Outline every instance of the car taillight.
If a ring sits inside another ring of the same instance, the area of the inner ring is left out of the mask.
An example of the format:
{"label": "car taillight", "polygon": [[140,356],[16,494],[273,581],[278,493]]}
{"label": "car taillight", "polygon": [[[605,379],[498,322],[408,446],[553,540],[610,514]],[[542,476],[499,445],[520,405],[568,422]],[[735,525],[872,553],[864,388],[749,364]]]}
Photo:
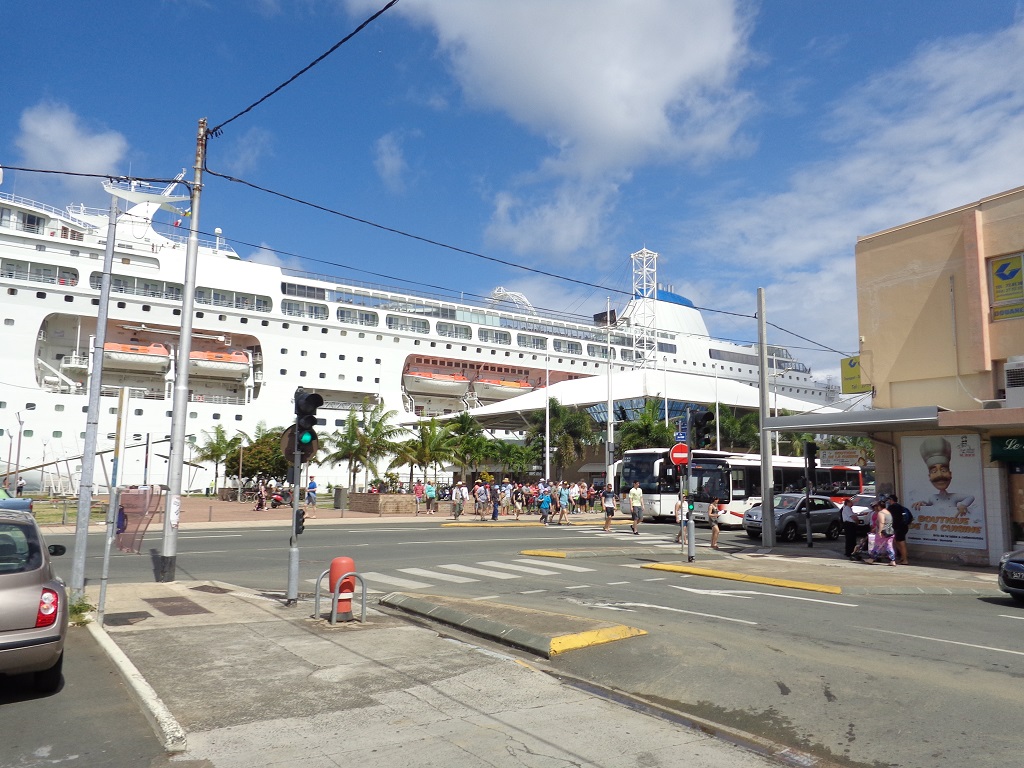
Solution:
{"label": "car taillight", "polygon": [[35,627],[42,627],[50,626],[56,622],[59,612],[59,595],[56,591],[44,588],[40,597]]}

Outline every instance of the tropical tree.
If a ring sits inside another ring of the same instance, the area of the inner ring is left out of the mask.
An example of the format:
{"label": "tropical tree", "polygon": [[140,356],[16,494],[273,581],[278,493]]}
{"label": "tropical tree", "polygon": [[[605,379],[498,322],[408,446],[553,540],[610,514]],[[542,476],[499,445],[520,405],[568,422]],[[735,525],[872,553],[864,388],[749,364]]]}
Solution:
{"label": "tropical tree", "polygon": [[539,462],[541,455],[541,450],[534,444],[524,444],[508,441],[492,441],[496,448],[496,460],[501,467],[503,475],[522,476],[533,466]]}
{"label": "tropical tree", "polygon": [[327,452],[320,464],[335,465],[342,462],[347,462],[349,477],[349,492],[354,491],[356,475],[367,460],[360,437],[360,415],[358,411],[353,410],[348,413],[343,428],[325,437],[324,444]]}
{"label": "tropical tree", "polygon": [[202,430],[206,438],[198,448],[195,458],[202,462],[211,462],[215,464],[214,487],[214,493],[217,489],[217,479],[219,475],[219,468],[227,456],[232,450],[236,450],[236,440],[228,437],[223,425],[217,424],[212,431]]}
{"label": "tropical tree", "polygon": [[[565,468],[579,461],[585,447],[595,442],[592,420],[586,412],[562,406],[556,398],[550,398],[549,403],[550,430],[548,441],[552,450],[551,461],[560,480]],[[530,415],[531,424],[528,431],[527,444],[539,449],[543,458],[545,426],[545,417],[543,413]]]}
{"label": "tropical tree", "polygon": [[756,412],[750,411],[739,413],[731,408],[722,405],[719,410],[719,423],[720,445],[716,446],[719,450],[729,450],[748,453],[753,452],[760,452],[760,434],[759,417]]}
{"label": "tropical tree", "polygon": [[436,483],[437,475],[437,466],[452,460],[455,452],[456,438],[451,433],[448,427],[440,425],[435,418],[425,422],[420,422],[416,427],[417,435],[411,439],[397,444],[396,458],[392,462],[392,467],[410,464],[410,484],[412,480],[412,465],[422,468],[425,476],[430,467],[434,467],[434,478]]}
{"label": "tropical tree", "polygon": [[636,418],[619,426],[617,434],[617,447],[620,457],[623,451],[641,448],[668,448],[674,444],[674,428],[665,424],[661,412],[661,402],[654,400],[648,400]]}
{"label": "tropical tree", "polygon": [[354,490],[356,473],[362,468],[377,480],[381,479],[376,465],[381,459],[396,452],[403,429],[390,422],[398,413],[393,410],[387,410],[382,402],[371,404],[367,398],[358,411],[350,411],[343,428],[325,437],[326,455],[317,463],[334,465],[346,460],[349,470],[349,490]]}

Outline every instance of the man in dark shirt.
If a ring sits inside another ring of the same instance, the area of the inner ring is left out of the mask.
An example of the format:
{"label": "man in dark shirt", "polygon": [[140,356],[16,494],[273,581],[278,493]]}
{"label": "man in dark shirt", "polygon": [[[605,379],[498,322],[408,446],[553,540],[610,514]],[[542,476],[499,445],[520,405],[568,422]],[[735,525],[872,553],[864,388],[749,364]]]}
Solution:
{"label": "man in dark shirt", "polygon": [[897,558],[897,563],[905,565],[909,564],[906,543],[906,539],[913,516],[907,508],[898,503],[898,498],[894,495],[889,495],[887,502],[887,508],[893,519],[894,539],[893,543]]}

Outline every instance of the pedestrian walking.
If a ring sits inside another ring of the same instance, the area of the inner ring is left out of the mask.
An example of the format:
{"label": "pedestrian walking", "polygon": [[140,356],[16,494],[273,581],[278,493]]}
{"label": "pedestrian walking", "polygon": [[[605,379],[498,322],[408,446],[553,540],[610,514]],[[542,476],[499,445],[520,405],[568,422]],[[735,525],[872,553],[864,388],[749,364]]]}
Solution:
{"label": "pedestrian walking", "polygon": [[458,481],[453,491],[452,497],[453,505],[453,515],[455,520],[458,520],[464,510],[465,503],[469,498],[468,490],[462,481]]}
{"label": "pedestrian walking", "polygon": [[488,487],[477,480],[474,487],[474,498],[475,512],[482,521],[484,521],[489,499],[489,494]]}
{"label": "pedestrian walking", "polygon": [[910,525],[913,521],[914,517],[909,509],[899,504],[898,499],[895,495],[889,495],[887,501],[887,508],[893,519],[894,538],[893,542],[898,564],[909,565],[906,540]]}
{"label": "pedestrian walking", "polygon": [[634,535],[639,535],[639,525],[642,520],[643,502],[643,493],[639,481],[635,481],[628,494],[631,513],[631,528]]}
{"label": "pedestrian walking", "polygon": [[436,507],[437,491],[436,487],[428,481],[424,484],[424,492],[426,507],[426,514],[430,515],[434,515],[434,508]]}
{"label": "pedestrian walking", "polygon": [[540,492],[539,500],[540,522],[543,525],[547,525],[549,520],[551,510],[552,500],[551,494],[548,488],[543,488]]}
{"label": "pedestrian walking", "polygon": [[24,478],[19,476],[16,485],[16,497],[22,497],[26,482]]}
{"label": "pedestrian walking", "polygon": [[719,522],[719,500],[715,498],[708,504],[708,515],[711,526],[711,548],[717,550],[718,548],[718,540],[720,531]]}
{"label": "pedestrian walking", "polygon": [[425,491],[423,481],[417,480],[413,488],[413,493],[415,500],[415,515],[418,516],[421,504],[423,503]]}
{"label": "pedestrian walking", "polygon": [[317,485],[314,476],[310,475],[308,479],[306,495],[306,505],[313,511],[306,511],[306,518],[316,519]]}
{"label": "pedestrian walking", "polygon": [[522,483],[517,483],[512,492],[512,507],[514,512],[515,520],[518,521],[525,507],[526,501],[526,494]]}
{"label": "pedestrian walking", "polygon": [[605,514],[604,532],[611,532],[611,523],[615,513],[615,506],[617,498],[611,483],[608,483],[600,495]]}
{"label": "pedestrian walking", "polygon": [[844,499],[841,511],[844,535],[845,539],[844,544],[844,556],[852,560],[856,559],[854,555],[855,548],[859,537],[860,519],[853,507],[852,499],[848,497]]}
{"label": "pedestrian walking", "polygon": [[558,490],[558,500],[559,512],[558,525],[569,524],[567,514],[569,510],[570,500],[570,489],[567,483],[563,481]]}
{"label": "pedestrian walking", "polygon": [[865,562],[873,564],[881,554],[885,554],[891,567],[896,565],[896,557],[893,545],[894,531],[892,521],[892,516],[885,507],[882,501],[878,500],[873,503],[872,528],[875,537],[873,546]]}

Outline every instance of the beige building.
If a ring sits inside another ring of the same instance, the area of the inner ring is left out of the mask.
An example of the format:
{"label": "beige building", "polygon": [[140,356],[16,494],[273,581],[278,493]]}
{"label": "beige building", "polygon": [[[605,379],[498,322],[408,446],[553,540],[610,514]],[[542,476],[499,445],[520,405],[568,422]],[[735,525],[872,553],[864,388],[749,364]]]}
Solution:
{"label": "beige building", "polygon": [[[995,563],[1002,551],[1024,544],[1024,234],[1024,187],[858,239],[856,247],[857,293],[862,383],[871,387],[877,417],[889,410],[893,418],[858,432],[875,438],[878,490],[896,492],[907,507],[914,506],[916,519],[908,539],[911,551],[932,559]],[[934,408],[935,420],[900,420],[898,414],[922,410]]]}

